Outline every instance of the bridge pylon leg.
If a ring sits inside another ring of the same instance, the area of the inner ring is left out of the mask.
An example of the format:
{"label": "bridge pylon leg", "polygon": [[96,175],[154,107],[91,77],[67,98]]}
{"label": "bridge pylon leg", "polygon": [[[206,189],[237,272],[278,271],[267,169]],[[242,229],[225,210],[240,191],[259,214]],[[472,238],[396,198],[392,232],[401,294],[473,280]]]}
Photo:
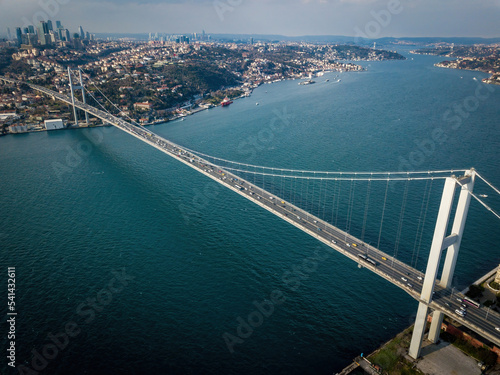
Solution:
{"label": "bridge pylon leg", "polygon": [[439,338],[441,327],[443,321],[444,315],[442,312],[436,310],[433,312],[431,325],[429,330],[428,339],[430,342],[435,343],[439,340]]}
{"label": "bridge pylon leg", "polygon": [[[82,99],[84,104],[86,104],[85,89],[83,83],[81,71],[79,68],[79,75],[80,85],[82,92]],[[87,127],[89,124],[89,120],[88,113],[89,112],[85,111],[85,116]]]}
{"label": "bridge pylon leg", "polygon": [[412,358],[416,359],[420,356],[420,352],[427,321],[428,303],[432,302],[432,295],[439,267],[440,260],[442,252],[442,248],[447,229],[455,192],[456,182],[453,177],[446,178],[437,219],[426,271],[422,291],[413,334],[409,350],[409,354]]}
{"label": "bridge pylon leg", "polygon": [[410,357],[416,359],[420,356],[420,352],[427,322],[428,308],[427,304],[423,302],[419,302],[414,328],[410,345],[409,352]]}

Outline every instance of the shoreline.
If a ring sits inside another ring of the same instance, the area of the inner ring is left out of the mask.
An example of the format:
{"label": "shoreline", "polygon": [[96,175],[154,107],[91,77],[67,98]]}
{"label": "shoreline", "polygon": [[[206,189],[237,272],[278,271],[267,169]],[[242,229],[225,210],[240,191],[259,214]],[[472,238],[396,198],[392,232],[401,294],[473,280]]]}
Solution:
{"label": "shoreline", "polygon": [[[157,121],[142,124],[141,126],[147,126],[162,125],[176,120],[181,121],[188,116],[190,116],[203,111],[215,108],[221,107],[220,103],[216,105],[199,106],[192,110],[188,111],[184,114],[179,114]],[[101,127],[114,126],[102,122],[101,124],[76,126],[69,126],[64,128],[51,130],[43,129],[35,129],[22,132],[14,132],[0,133],[0,136],[35,133],[38,132],[43,132],[65,130],[71,130]],[[294,80],[307,79],[307,77],[288,77],[281,79],[263,82],[260,84],[249,89],[246,86],[247,91],[239,96],[231,99],[232,101],[251,97],[253,90],[265,84],[272,84],[284,81],[290,81]],[[360,72],[364,71],[364,67],[362,70],[352,70],[344,71],[343,69],[324,72],[324,75],[333,73]],[[239,86],[228,89],[243,90],[243,87]]]}
{"label": "shoreline", "polygon": [[[403,336],[407,331],[411,329],[414,325],[412,325],[404,329],[400,332],[395,335],[389,340],[385,342],[380,345],[368,355],[363,357],[359,356],[355,357],[350,364],[343,369],[334,375],[348,375],[362,367],[365,374],[369,374],[364,367],[368,366],[371,367],[371,371],[375,371],[371,363],[368,359],[375,355],[379,352],[384,348],[397,339]],[[489,271],[484,274],[475,281],[465,288],[461,293],[465,294],[468,290],[471,285],[479,285],[492,277],[498,270],[500,266],[496,266],[496,267]],[[360,363],[365,362],[365,366]]]}

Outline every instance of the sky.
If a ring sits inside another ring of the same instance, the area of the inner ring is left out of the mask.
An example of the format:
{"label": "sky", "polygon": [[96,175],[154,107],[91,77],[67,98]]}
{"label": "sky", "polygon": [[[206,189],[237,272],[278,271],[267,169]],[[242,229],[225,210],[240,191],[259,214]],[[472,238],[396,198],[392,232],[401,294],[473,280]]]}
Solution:
{"label": "sky", "polygon": [[62,25],[75,33],[80,25],[91,33],[146,33],[153,32],[175,34],[200,32],[204,30],[210,34],[273,34],[291,36],[314,35],[329,35],[360,36],[373,38],[386,37],[428,37],[433,36],[450,37],[454,36],[473,37],[500,37],[500,0],[287,0],[78,0],[0,0],[0,34],[5,34],[8,26],[15,35],[15,28],[39,23],[41,19],[61,20]]}

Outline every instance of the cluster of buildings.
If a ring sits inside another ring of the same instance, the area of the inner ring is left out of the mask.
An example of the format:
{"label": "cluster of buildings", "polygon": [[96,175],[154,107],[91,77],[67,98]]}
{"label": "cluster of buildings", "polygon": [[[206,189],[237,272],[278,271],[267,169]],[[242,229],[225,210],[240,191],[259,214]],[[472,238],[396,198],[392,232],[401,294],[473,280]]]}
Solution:
{"label": "cluster of buildings", "polygon": [[159,32],[153,33],[149,32],[149,41],[169,42],[173,42],[187,44],[194,41],[208,42],[211,41],[211,36],[205,33],[204,29],[201,34],[199,33],[193,33],[189,36],[185,35],[176,35],[157,33]]}
{"label": "cluster of buildings", "polygon": [[[95,41],[88,40],[81,49],[67,48],[64,41],[56,45],[22,47],[12,55],[13,59],[23,61],[30,66],[28,74],[23,74],[20,78],[36,82],[40,80],[62,93],[69,94],[66,66],[79,66],[85,74],[92,76],[92,85],[96,85],[113,97],[121,116],[131,116],[141,123],[149,123],[188,114],[193,111],[219,104],[224,96],[250,95],[252,89],[262,84],[292,78],[304,78],[330,71],[362,71],[361,66],[340,59],[364,60],[369,58],[380,59],[382,51],[373,51],[350,46],[334,46],[303,43],[262,43],[208,42],[209,36],[204,33],[193,36],[189,43],[173,36],[168,40],[161,40],[164,36],[152,35],[148,42],[140,42],[127,40]],[[66,108],[60,113],[53,113],[59,106],[49,100],[32,105],[39,97],[21,97],[24,93],[19,92],[15,97],[16,102],[12,105],[0,95],[0,110],[15,107],[27,123],[32,123],[34,127],[46,128],[43,120],[56,117],[71,121],[71,113]],[[203,66],[210,67],[209,74],[214,74],[219,83],[218,88],[202,86],[193,77],[200,74],[199,80],[203,81]],[[41,22],[39,35],[55,35],[48,22]],[[89,38],[80,26],[79,38]],[[26,131],[12,124],[11,132]],[[60,22],[56,22],[56,30],[63,30]],[[35,117],[33,112],[35,106],[38,110]],[[181,76],[187,72],[187,78]]]}
{"label": "cluster of buildings", "polygon": [[60,43],[70,43],[73,39],[77,39],[81,41],[86,40],[95,40],[95,35],[85,32],[82,26],[79,26],[78,32],[75,32],[72,36],[70,31],[61,24],[61,21],[56,21],[55,26],[51,20],[40,21],[38,25],[29,25],[22,28],[17,26],[14,39],[9,28],[7,28],[7,35],[9,40],[14,40],[18,47],[27,46],[38,46],[54,45]]}

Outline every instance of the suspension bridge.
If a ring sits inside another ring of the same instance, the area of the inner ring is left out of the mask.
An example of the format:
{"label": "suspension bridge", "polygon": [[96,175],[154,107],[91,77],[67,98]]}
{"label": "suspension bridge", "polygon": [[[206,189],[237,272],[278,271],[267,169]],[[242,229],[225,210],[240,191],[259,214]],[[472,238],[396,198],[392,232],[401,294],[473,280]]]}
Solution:
{"label": "suspension bridge", "polygon": [[[426,326],[429,309],[434,311],[427,339],[437,343],[444,314],[477,333],[500,347],[500,315],[483,307],[469,309],[466,316],[457,313],[460,309],[464,295],[450,290],[470,202],[472,197],[500,220],[500,215],[472,191],[478,177],[500,196],[500,191],[473,169],[414,172],[341,172],[313,171],[273,168],[234,162],[188,149],[172,142],[133,122],[128,122],[111,114],[91,93],[86,91],[103,109],[96,108],[86,103],[85,90],[80,71],[78,87],[71,82],[73,72],[69,70],[70,96],[36,85],[27,83],[32,89],[73,106],[76,125],[78,122],[77,109],[84,111],[87,123],[89,114],[135,137],[181,162],[298,228],[350,259],[405,291],[419,303],[409,355],[415,359],[419,357]],[[427,220],[437,214],[430,252],[427,258],[420,252]],[[399,251],[404,245],[404,232],[413,235],[413,250],[408,264],[398,259]],[[401,197],[399,215],[389,215],[388,194],[394,191]],[[445,181],[439,206],[433,205],[431,195],[436,183]],[[408,230],[407,207],[417,208],[419,220],[414,220],[415,227]],[[0,81],[12,84],[23,83],[6,77],[0,77]],[[419,271],[418,263],[427,260],[426,272]],[[82,90],[82,100],[76,100],[74,90]],[[385,238],[388,231],[392,233],[393,243],[389,244]],[[440,259],[446,250],[444,264],[440,267]],[[455,194],[459,192],[455,208]],[[452,218],[451,230],[447,227]],[[413,188],[418,194],[411,193]]]}

